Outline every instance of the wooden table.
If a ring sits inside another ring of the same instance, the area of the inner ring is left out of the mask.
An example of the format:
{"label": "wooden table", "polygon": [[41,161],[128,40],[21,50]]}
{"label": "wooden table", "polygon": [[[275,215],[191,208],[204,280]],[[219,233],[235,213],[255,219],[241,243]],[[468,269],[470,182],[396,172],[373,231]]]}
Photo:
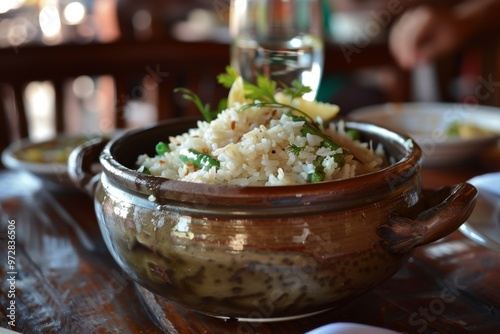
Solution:
{"label": "wooden table", "polygon": [[[236,333],[303,333],[324,324],[335,322],[359,322],[411,333],[498,333],[500,328],[500,254],[476,244],[457,231],[438,242],[419,248],[407,264],[387,282],[340,308],[312,317],[288,322],[272,323],[248,323],[228,322],[198,314],[179,306],[164,302],[161,309],[153,309],[160,305],[154,302],[152,307],[146,307],[145,297],[117,266],[105,247],[98,228],[91,199],[82,193],[65,189],[51,188],[26,173],[2,170],[0,174],[0,222],[1,226],[0,251],[1,303],[0,325],[24,333]],[[462,182],[485,171],[480,167],[474,165],[455,169],[423,169],[423,182],[426,187],[436,187]],[[14,234],[15,230],[15,254],[11,253],[12,267],[8,264],[9,237]],[[15,301],[15,311],[9,309],[11,301]]]}

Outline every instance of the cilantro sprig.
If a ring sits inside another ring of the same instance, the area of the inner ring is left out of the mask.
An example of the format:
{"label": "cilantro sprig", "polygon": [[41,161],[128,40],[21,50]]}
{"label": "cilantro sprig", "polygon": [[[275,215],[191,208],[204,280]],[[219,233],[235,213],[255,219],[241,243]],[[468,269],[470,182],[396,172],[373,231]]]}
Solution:
{"label": "cilantro sprig", "polygon": [[225,88],[230,89],[236,79],[238,78],[239,74],[233,67],[227,65],[226,69],[226,73],[222,73],[217,76],[218,83],[219,83],[225,87]]}
{"label": "cilantro sprig", "polygon": [[[251,83],[247,81],[243,81],[244,95],[246,100],[253,101],[241,106],[240,111],[252,107],[282,107],[294,110],[301,114],[306,118],[311,119],[308,115],[300,110],[288,104],[282,103],[276,100],[275,93],[280,90],[286,95],[290,97],[290,101],[296,98],[302,97],[305,94],[311,92],[311,88],[303,85],[299,80],[294,80],[289,87],[282,82],[279,89],[277,82],[269,79],[263,75],[259,75],[256,84]],[[173,91],[182,93],[184,99],[191,100],[199,110],[205,120],[209,122],[216,118],[219,113],[227,107],[227,99],[221,100],[216,110],[211,110],[210,104],[204,104],[198,96],[190,90],[185,88],[178,88]],[[216,80],[224,87],[230,89],[235,81],[239,77],[239,73],[231,66],[226,66],[226,72],[218,75]]]}
{"label": "cilantro sprig", "polygon": [[173,91],[182,93],[182,96],[184,99],[192,101],[198,109],[206,121],[211,121],[213,113],[210,110],[210,105],[208,104],[204,104],[201,100],[197,94],[186,88],[177,88]]}
{"label": "cilantro sprig", "polygon": [[285,94],[291,97],[292,99],[301,97],[306,94],[312,91],[311,87],[305,86],[298,80],[294,80],[291,84],[293,86],[289,87],[285,86],[287,85],[282,85]]}
{"label": "cilantro sprig", "polygon": [[306,146],[299,146],[294,144],[290,144],[286,149],[287,151],[291,152],[296,156],[298,156],[302,150],[304,150]]}

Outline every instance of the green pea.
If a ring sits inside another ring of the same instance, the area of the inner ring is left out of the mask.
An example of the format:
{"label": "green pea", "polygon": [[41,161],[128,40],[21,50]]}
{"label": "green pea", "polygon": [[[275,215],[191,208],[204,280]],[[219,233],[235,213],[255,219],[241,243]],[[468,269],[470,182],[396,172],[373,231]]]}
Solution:
{"label": "green pea", "polygon": [[163,155],[168,152],[170,152],[170,150],[167,144],[161,141],[160,142],[159,141],[155,147],[155,150],[158,156],[159,155]]}
{"label": "green pea", "polygon": [[308,182],[311,183],[315,183],[322,182],[324,179],[324,173],[317,171],[314,172],[308,175]]}

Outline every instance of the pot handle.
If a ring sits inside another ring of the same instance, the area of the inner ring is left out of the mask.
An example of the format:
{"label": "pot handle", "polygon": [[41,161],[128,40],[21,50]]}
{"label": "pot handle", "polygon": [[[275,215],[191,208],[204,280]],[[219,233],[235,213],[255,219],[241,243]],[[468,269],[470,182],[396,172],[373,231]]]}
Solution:
{"label": "pot handle", "polygon": [[402,216],[396,213],[391,214],[387,223],[378,227],[377,232],[378,236],[382,239],[380,242],[381,246],[390,252],[400,254],[405,253],[419,246],[430,243],[448,235],[460,227],[471,214],[476,202],[477,196],[477,189],[472,185],[468,183],[463,183],[452,186],[443,187],[437,190],[424,190],[423,193],[425,204],[427,209],[423,211],[413,220]]}
{"label": "pot handle", "polygon": [[95,166],[100,166],[99,161],[99,157],[106,144],[111,140],[108,138],[100,137],[98,138],[94,138],[85,142],[74,149],[71,153],[68,159],[68,173],[73,183],[78,188],[87,192],[90,196],[94,195],[97,184],[100,178],[100,168]]}

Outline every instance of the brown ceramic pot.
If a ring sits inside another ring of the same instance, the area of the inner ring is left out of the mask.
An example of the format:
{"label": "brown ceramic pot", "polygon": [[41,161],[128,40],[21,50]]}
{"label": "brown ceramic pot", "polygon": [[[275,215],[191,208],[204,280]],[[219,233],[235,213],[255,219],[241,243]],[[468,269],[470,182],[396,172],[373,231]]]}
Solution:
{"label": "brown ceramic pot", "polygon": [[347,122],[346,127],[360,131],[364,139],[383,144],[387,152],[396,162],[381,171],[344,180],[296,186],[246,187],[201,184],[170,180],[137,173],[134,164],[137,156],[144,153],[153,154],[152,150],[157,142],[195,126],[193,120],[174,120],[126,133],[108,143],[100,155],[103,172],[96,176],[89,172],[90,161],[102,150],[103,142],[90,142],[78,148],[70,158],[70,170],[73,180],[88,189],[95,197],[96,213],[105,242],[115,260],[132,279],[147,289],[169,300],[210,315],[248,320],[278,320],[309,315],[335,307],[388,279],[404,265],[415,247],[432,242],[456,230],[469,217],[475,202],[476,190],[472,185],[465,183],[434,191],[421,190],[420,170],[421,150],[410,138],[370,124]]}

